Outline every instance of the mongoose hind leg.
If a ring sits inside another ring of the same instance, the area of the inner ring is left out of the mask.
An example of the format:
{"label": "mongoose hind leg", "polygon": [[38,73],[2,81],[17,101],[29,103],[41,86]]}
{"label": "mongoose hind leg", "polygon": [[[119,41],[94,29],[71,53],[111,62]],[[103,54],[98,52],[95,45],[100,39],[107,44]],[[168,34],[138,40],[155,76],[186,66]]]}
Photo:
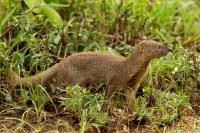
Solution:
{"label": "mongoose hind leg", "polygon": [[86,80],[82,80],[78,79],[74,80],[68,78],[64,80],[61,82],[63,83],[59,83],[60,85],[64,87],[69,86],[73,86],[77,85],[84,88],[85,86],[86,88],[87,82]]}
{"label": "mongoose hind leg", "polygon": [[54,81],[54,86],[62,88],[65,88],[67,86],[74,86],[78,84],[79,83],[78,78],[79,77],[74,77],[74,75],[73,75],[68,71],[66,70],[64,73],[60,71],[56,76],[53,81]]}

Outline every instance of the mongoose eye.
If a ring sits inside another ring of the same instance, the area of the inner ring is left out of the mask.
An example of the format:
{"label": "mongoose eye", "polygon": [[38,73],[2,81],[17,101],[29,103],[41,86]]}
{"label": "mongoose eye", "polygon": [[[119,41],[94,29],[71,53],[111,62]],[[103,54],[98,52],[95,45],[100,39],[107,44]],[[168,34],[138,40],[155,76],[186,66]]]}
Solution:
{"label": "mongoose eye", "polygon": [[158,46],[158,49],[162,48],[160,47],[162,46]]}

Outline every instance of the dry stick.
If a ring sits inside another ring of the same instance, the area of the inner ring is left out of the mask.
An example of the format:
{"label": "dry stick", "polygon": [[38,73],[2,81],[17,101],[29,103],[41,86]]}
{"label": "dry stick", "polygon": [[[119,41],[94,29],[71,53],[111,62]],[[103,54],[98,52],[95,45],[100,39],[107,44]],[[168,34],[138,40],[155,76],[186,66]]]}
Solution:
{"label": "dry stick", "polygon": [[198,44],[196,45],[191,47],[191,50],[197,50],[198,47],[199,49],[200,45],[200,44]]}
{"label": "dry stick", "polygon": [[12,27],[13,26],[9,26],[6,31],[1,34],[0,39],[2,39],[2,38]]}
{"label": "dry stick", "polygon": [[196,78],[195,79],[197,83],[197,89],[200,85],[200,84],[198,80],[198,72],[197,71],[198,69],[196,57],[194,53],[192,53],[193,66],[195,71],[195,74]]}
{"label": "dry stick", "polygon": [[37,131],[37,129],[29,123],[25,121],[18,118],[7,117],[4,119],[9,120],[17,120],[24,123],[33,129]]}
{"label": "dry stick", "polygon": [[57,114],[58,114],[58,110],[57,110],[56,106],[51,98],[46,90],[40,85],[39,84],[40,87],[46,94],[53,105],[55,109],[56,113]]}

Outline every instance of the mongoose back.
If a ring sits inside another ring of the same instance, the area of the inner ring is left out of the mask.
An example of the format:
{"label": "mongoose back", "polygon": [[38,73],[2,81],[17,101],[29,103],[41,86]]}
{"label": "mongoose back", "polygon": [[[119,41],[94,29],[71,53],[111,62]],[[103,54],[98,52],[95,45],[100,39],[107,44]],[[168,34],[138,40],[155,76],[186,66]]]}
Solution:
{"label": "mongoose back", "polygon": [[133,52],[131,56],[127,58],[120,56],[113,55],[105,53],[95,52],[85,52],[73,54],[70,56],[64,59],[59,63],[56,64],[45,71],[35,75],[26,78],[22,78],[14,74],[13,79],[13,86],[23,85],[27,86],[31,83],[32,85],[41,84],[51,81],[55,83],[56,86],[68,86],[79,85],[84,87],[89,84],[95,84],[104,83],[108,86],[107,95],[106,97],[109,98],[112,96],[113,92],[119,89],[124,89],[129,108],[131,108],[131,103],[133,99],[133,93],[136,93],[140,83],[147,71],[150,61],[156,58],[166,55],[170,50],[169,48],[162,44],[158,42],[151,40],[143,40],[133,48]]}

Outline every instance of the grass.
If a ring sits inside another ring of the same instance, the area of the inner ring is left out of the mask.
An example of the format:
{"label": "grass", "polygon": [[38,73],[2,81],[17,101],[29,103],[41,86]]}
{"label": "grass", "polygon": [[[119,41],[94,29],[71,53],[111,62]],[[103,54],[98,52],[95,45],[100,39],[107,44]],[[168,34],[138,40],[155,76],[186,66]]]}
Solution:
{"label": "grass", "polygon": [[[199,122],[199,107],[200,63],[199,45],[200,39],[200,14],[199,1],[195,0],[173,0],[169,1],[165,0],[133,0],[112,0],[108,1],[98,0],[71,0],[67,1],[61,0],[53,0],[45,1],[48,5],[59,13],[63,22],[63,26],[61,29],[52,24],[51,14],[44,15],[43,13],[33,14],[24,2],[15,0],[1,0],[0,5],[0,95],[0,131],[9,132],[44,132],[51,131],[60,132],[64,131],[75,132],[90,132],[133,131],[138,132],[142,131],[151,132],[155,131],[162,132],[166,130],[170,132],[187,131],[199,131],[199,124],[194,124]],[[44,88],[43,86],[17,87],[20,101],[16,101],[11,88],[7,87],[6,79],[7,71],[11,68],[22,76],[32,75],[41,71],[45,70],[62,59],[74,53],[84,51],[101,51],[128,57],[131,53],[133,45],[143,38],[150,38],[163,43],[173,50],[170,54],[152,62],[148,74],[140,85],[140,90],[136,99],[138,105],[139,111],[136,118],[126,110],[126,103],[124,99],[124,92],[117,92],[110,103],[108,103],[108,109],[104,111],[104,91],[96,91],[99,90],[104,90],[105,86],[93,86],[91,90],[87,88],[82,88],[78,86],[62,88]],[[189,115],[193,121],[189,121],[188,125],[184,125]],[[182,128],[189,125],[193,129]],[[181,128],[179,125],[183,124]]]}

